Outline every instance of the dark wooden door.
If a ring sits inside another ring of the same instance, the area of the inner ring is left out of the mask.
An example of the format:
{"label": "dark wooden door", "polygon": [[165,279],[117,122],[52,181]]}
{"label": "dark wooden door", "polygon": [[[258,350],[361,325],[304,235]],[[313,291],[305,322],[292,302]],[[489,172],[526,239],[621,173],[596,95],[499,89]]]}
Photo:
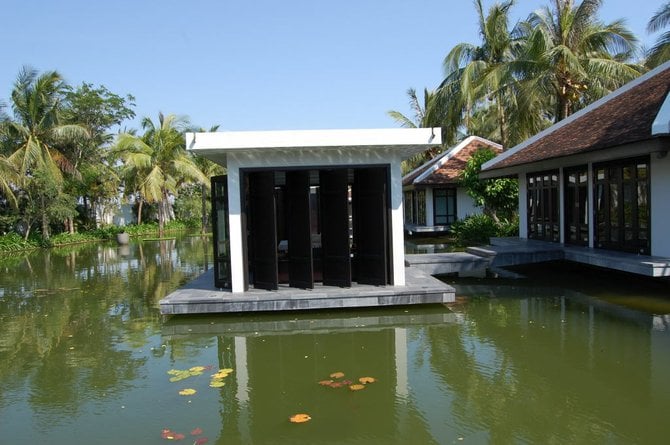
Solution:
{"label": "dark wooden door", "polygon": [[322,262],[323,284],[331,286],[351,287],[351,264],[349,238],[348,182],[346,169],[336,169],[334,170],[320,170],[320,190],[321,236],[322,252]]}
{"label": "dark wooden door", "polygon": [[228,200],[227,175],[215,176],[211,178],[212,202],[212,215],[214,244],[213,248],[214,266],[214,276],[215,286],[219,288],[228,289],[232,289],[231,277],[229,223]]}
{"label": "dark wooden door", "polygon": [[354,208],[354,240],[355,250],[354,254],[356,281],[361,284],[384,285],[388,283],[388,234],[387,217],[388,208],[387,183],[388,169],[383,167],[356,169],[354,175],[353,202]]}
{"label": "dark wooden door", "polygon": [[250,224],[250,232],[251,256],[253,275],[253,283],[255,287],[261,289],[274,290],[278,289],[278,269],[276,223],[276,207],[274,189],[274,172],[268,171],[266,172],[252,172],[248,174],[250,195],[249,200],[250,211],[247,216]]}
{"label": "dark wooden door", "polygon": [[310,192],[309,171],[287,171],[286,176],[287,199],[288,215],[287,221],[288,241],[288,254],[289,286],[300,288],[314,288],[311,234],[310,229],[310,209],[309,196]]}

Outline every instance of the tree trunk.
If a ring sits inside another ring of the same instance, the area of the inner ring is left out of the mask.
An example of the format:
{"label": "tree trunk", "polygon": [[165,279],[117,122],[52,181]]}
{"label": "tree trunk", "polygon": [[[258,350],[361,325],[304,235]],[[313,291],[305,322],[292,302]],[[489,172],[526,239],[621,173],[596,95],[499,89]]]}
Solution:
{"label": "tree trunk", "polygon": [[140,198],[138,198],[138,204],[137,221],[137,225],[141,225],[142,221],[142,212],[143,204],[143,200],[140,196]]}
{"label": "tree trunk", "polygon": [[42,224],[42,236],[43,240],[49,240],[50,236],[49,231],[49,220],[47,215],[45,198],[43,194],[40,198],[41,204],[41,210],[42,216],[41,214]]}

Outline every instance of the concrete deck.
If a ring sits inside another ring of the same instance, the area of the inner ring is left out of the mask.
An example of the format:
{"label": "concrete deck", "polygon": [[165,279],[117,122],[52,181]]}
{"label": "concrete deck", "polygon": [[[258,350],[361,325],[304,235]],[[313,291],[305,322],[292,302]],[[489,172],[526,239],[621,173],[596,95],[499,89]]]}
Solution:
{"label": "concrete deck", "polygon": [[349,288],[342,288],[317,285],[313,290],[299,289],[282,286],[276,291],[256,290],[252,289],[242,293],[234,293],[217,289],[213,285],[213,269],[209,270],[183,287],[168,295],[159,302],[161,315],[243,312],[285,311],[349,308],[448,303],[455,301],[455,293],[452,287],[416,268],[408,267],[406,271],[406,286],[388,286],[356,285]]}
{"label": "concrete deck", "polygon": [[481,277],[485,276],[490,264],[489,258],[465,252],[452,252],[448,253],[412,254],[405,256],[405,261],[408,266],[419,269],[425,273],[431,275],[435,275],[456,274],[460,277]]}
{"label": "concrete deck", "polygon": [[608,250],[566,245],[542,241],[516,238],[492,238],[490,246],[468,248],[466,252],[488,259],[490,268],[493,268],[532,263],[556,260],[566,260],[589,265],[651,277],[670,277],[670,258],[641,255]]}

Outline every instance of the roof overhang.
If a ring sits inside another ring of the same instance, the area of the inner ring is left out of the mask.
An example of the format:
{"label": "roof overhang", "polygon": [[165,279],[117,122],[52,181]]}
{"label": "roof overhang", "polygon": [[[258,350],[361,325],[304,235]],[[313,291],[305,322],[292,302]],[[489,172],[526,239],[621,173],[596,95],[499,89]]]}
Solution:
{"label": "roof overhang", "polygon": [[655,153],[660,157],[665,156],[670,148],[669,142],[670,137],[665,136],[654,138],[644,141],[612,147],[607,147],[602,149],[570,156],[551,158],[536,162],[517,165],[504,168],[485,170],[480,172],[479,177],[484,179],[515,176],[521,173],[536,172],[557,169],[563,167],[570,167],[633,157],[647,155]]}
{"label": "roof overhang", "polygon": [[257,156],[264,153],[293,152],[323,152],[324,156],[331,150],[396,152],[403,160],[430,148],[441,144],[441,128],[388,129],[361,129],[266,131],[243,131],[219,132],[185,133],[186,148],[195,154],[206,158],[225,166],[228,154],[239,153],[252,153]]}

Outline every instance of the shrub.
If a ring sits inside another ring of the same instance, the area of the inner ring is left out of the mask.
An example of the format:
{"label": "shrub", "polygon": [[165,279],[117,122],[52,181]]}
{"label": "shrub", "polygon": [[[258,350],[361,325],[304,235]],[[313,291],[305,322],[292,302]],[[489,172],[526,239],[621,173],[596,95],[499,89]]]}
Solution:
{"label": "shrub", "polygon": [[483,214],[478,215],[471,215],[452,224],[451,231],[459,245],[463,246],[467,244],[488,244],[491,237],[497,237],[518,236],[518,215],[509,220],[501,220],[498,224],[494,219],[487,215]]}
{"label": "shrub", "polygon": [[18,234],[13,232],[6,235],[0,236],[0,253],[4,252],[5,253],[38,248],[39,247],[39,243],[33,239],[25,240]]}

